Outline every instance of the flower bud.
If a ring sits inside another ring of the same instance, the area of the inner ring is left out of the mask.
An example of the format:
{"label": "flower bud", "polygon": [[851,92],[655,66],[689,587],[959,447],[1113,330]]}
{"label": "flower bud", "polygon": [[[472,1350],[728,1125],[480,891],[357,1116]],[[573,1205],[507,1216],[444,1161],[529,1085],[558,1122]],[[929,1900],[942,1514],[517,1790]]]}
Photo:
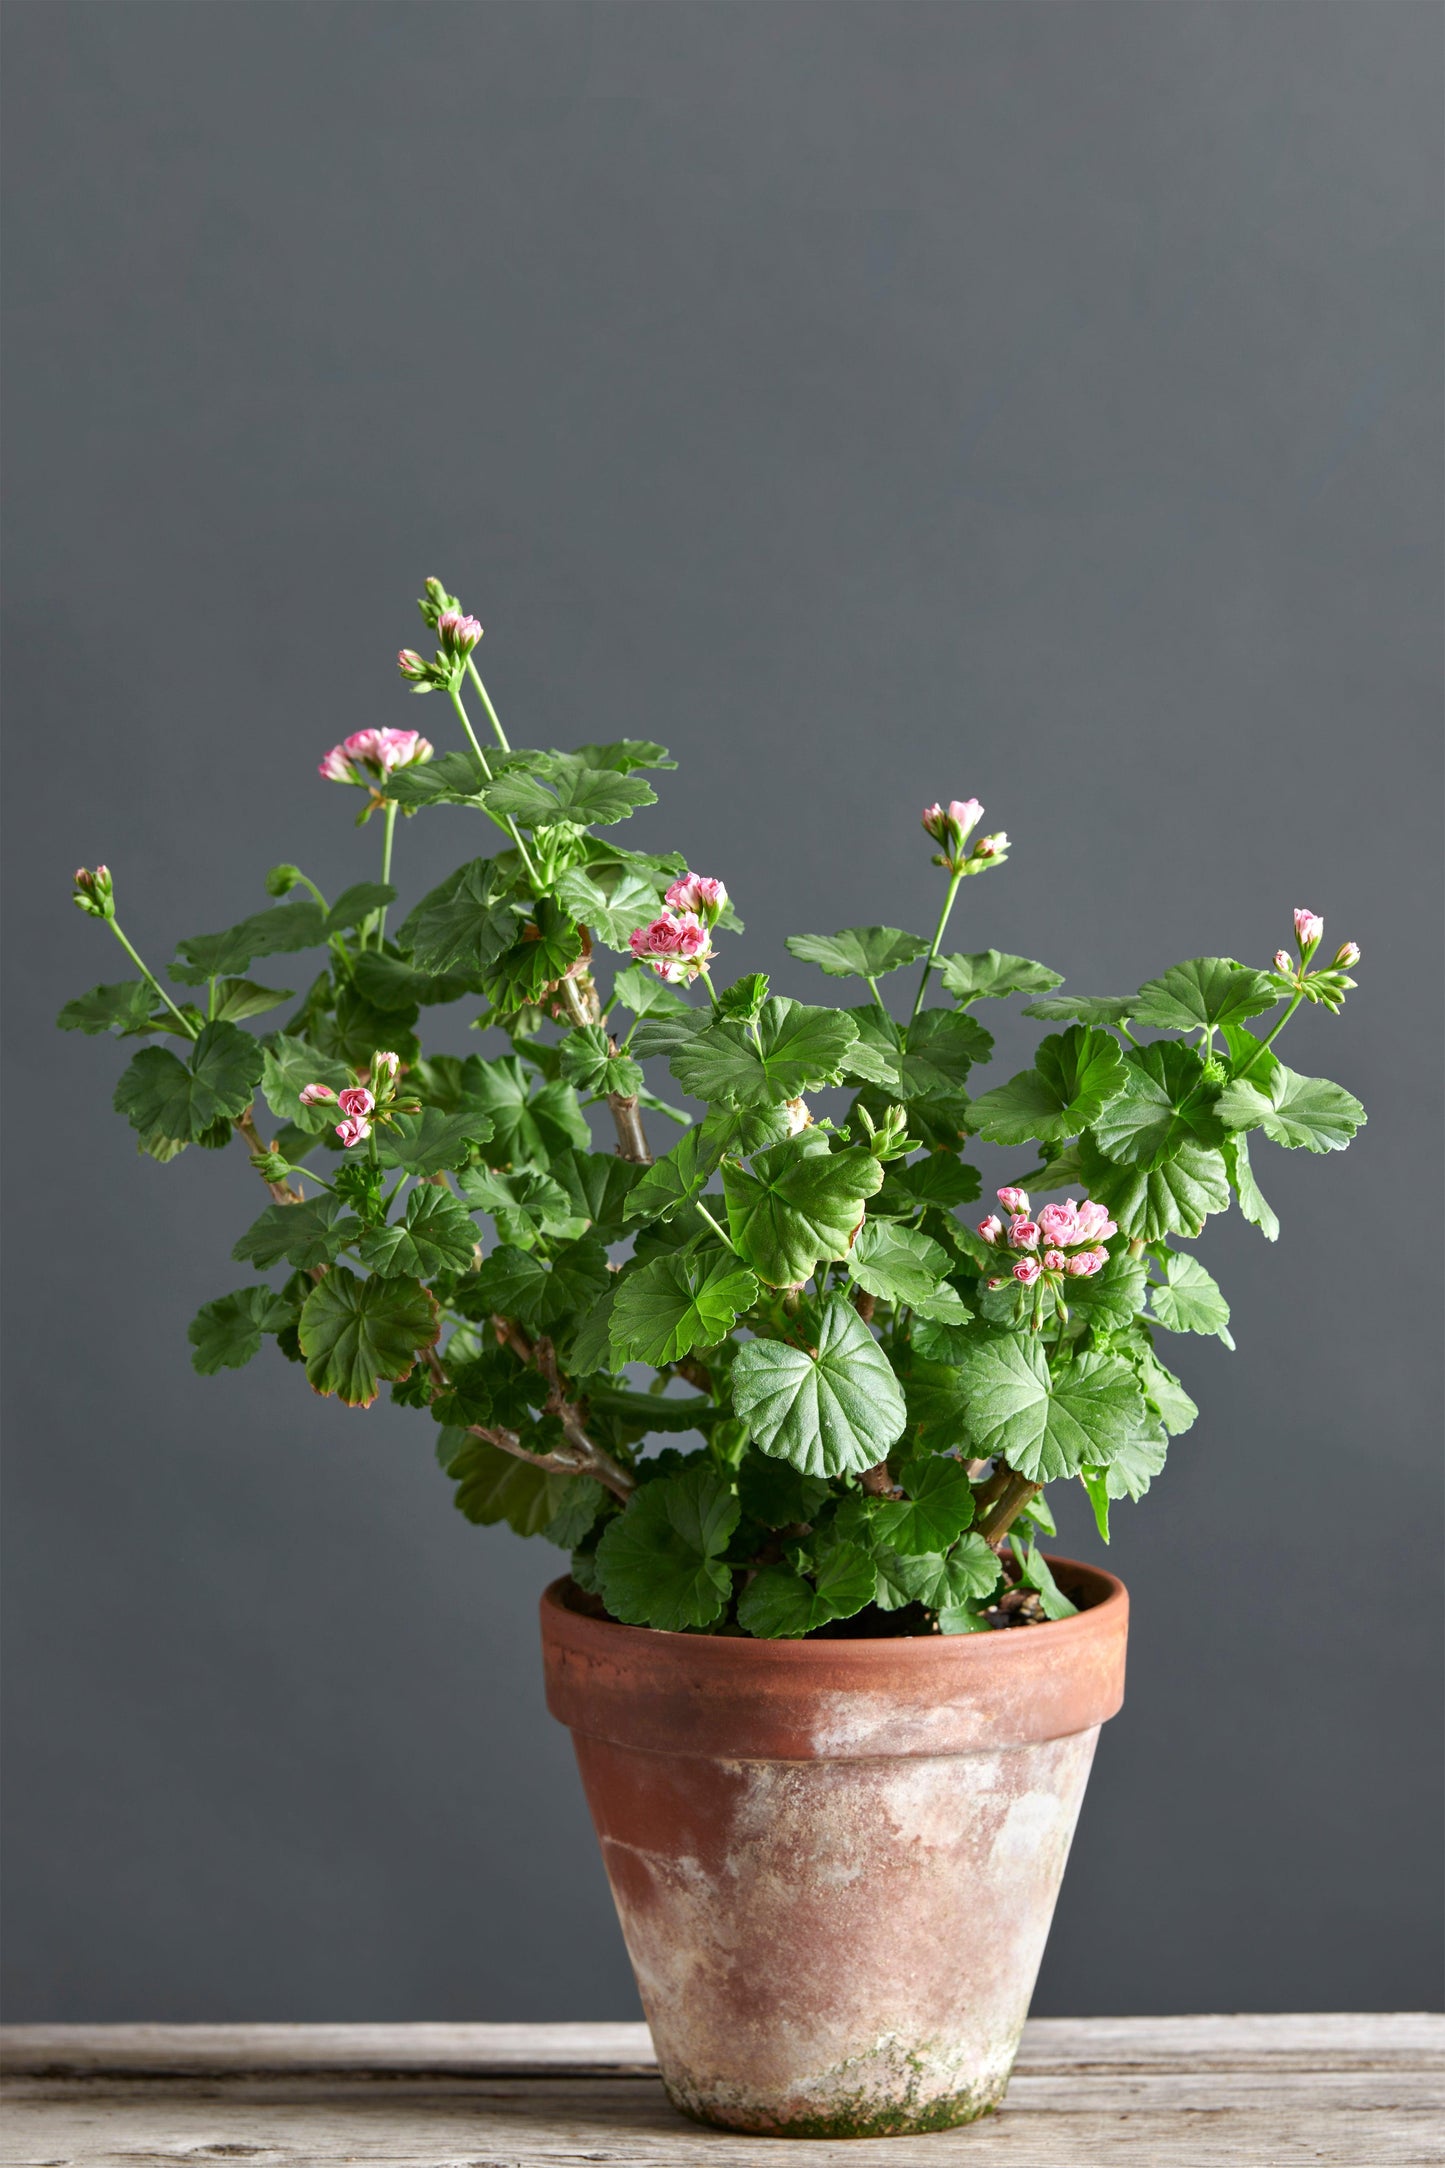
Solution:
{"label": "flower bud", "polygon": [[1334,958],[1334,967],[1347,970],[1352,969],[1359,963],[1362,953],[1358,944],[1348,940],[1341,945]]}
{"label": "flower bud", "polygon": [[73,902],[89,915],[105,920],[111,920],[115,917],[112,879],[107,865],[101,864],[91,870],[79,867],[74,874]]}
{"label": "flower bud", "polygon": [[990,1292],[995,1292],[1003,1288],[1008,1283],[1002,1278],[990,1278],[987,1282],[987,1287]]}
{"label": "flower bud", "polygon": [[1003,1231],[1002,1222],[997,1214],[991,1214],[978,1223],[977,1231],[984,1241],[990,1244],[996,1244],[1000,1241]]}
{"label": "flower bud", "polygon": [[266,874],[264,886],[268,895],[279,898],[289,894],[303,879],[300,869],[294,865],[282,863],[272,868]]}
{"label": "flower bud", "polygon": [[936,841],[944,841],[946,834],[946,817],[942,805],[936,802],[923,810],[921,823],[927,833]]}
{"label": "flower bud", "polygon": [[1302,958],[1307,962],[1322,939],[1324,921],[1322,916],[1302,907],[1294,909],[1293,918],[1296,937]]}
{"label": "flower bud", "polygon": [[449,593],[440,581],[429,576],[424,583],[424,596],[418,599],[418,607],[425,623],[434,630],[439,618],[445,611],[461,611],[460,599]]}
{"label": "flower bud", "polygon": [[1008,1242],[1011,1247],[1021,1250],[1036,1250],[1039,1242],[1039,1226],[1023,1215],[1012,1218],[1008,1230]]}
{"label": "flower bud", "polygon": [[1051,1248],[1044,1253],[1042,1262],[1045,1268],[1052,1271],[1061,1272],[1065,1270],[1067,1261],[1063,1252],[1055,1248]]}
{"label": "flower bud", "polygon": [[464,657],[470,653],[481,639],[483,631],[479,621],[457,609],[448,609],[438,617],[436,628],[441,647],[449,656]]}
{"label": "flower bud", "polygon": [[334,1090],[324,1083],[314,1082],[302,1088],[298,1095],[301,1106],[333,1101],[336,1097]]}
{"label": "flower bud", "polygon": [[414,684],[430,689],[432,673],[431,667],[417,651],[404,648],[398,652],[398,666],[402,676]]}
{"label": "flower bud", "polygon": [[250,1155],[250,1162],[254,1170],[269,1183],[283,1183],[293,1170],[289,1162],[274,1147]]}
{"label": "flower bud", "polygon": [[373,1087],[379,1091],[383,1085],[394,1086],[400,1070],[400,1055],[394,1051],[378,1050],[372,1054],[370,1069]]}
{"label": "flower bud", "polygon": [[997,1195],[998,1199],[1011,1214],[1027,1214],[1029,1210],[1029,1198],[1026,1191],[1015,1187],[1006,1187],[998,1190]]}
{"label": "flower bud", "polygon": [[1295,964],[1294,960],[1285,949],[1281,948],[1276,952],[1273,960],[1276,971],[1282,975],[1292,977],[1295,970]]}
{"label": "flower bud", "polygon": [[1000,831],[979,839],[973,846],[972,856],[984,860],[1003,860],[1011,847],[1009,837],[1006,832]]}
{"label": "flower bud", "polygon": [[670,885],[665,894],[665,902],[677,912],[696,914],[708,926],[714,924],[727,905],[728,893],[722,881],[690,872]]}
{"label": "flower bud", "polygon": [[1020,1258],[1013,1267],[1013,1278],[1025,1286],[1031,1286],[1040,1278],[1041,1268],[1038,1258],[1029,1254]]}

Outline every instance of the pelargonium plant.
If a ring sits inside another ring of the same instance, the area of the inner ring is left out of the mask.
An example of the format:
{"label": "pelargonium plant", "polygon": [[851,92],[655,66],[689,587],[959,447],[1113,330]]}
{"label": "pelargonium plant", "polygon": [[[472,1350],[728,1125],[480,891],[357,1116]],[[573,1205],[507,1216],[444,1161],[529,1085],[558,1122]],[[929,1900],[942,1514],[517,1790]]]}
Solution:
{"label": "pelargonium plant", "polygon": [[[1344,1148],[1365,1116],[1347,1090],[1284,1066],[1274,1044],[1302,1002],[1341,1007],[1360,951],[1349,941],[1322,963],[1323,920],[1305,909],[1266,970],[1214,956],[1178,963],[1127,996],[1069,996],[1049,967],[1013,954],[944,950],[961,884],[1005,865],[1011,847],[973,798],[924,810],[943,895],[933,936],[873,925],[789,938],[790,953],[857,992],[844,1007],[774,995],[763,972],[725,973],[718,943],[743,932],[722,878],[614,841],[615,828],[656,797],[642,773],[673,767],[662,745],[630,739],[560,751],[513,750],[475,667],[481,625],[434,579],[419,604],[437,653],[401,652],[402,678],[449,701],[463,742],[443,752],[412,730],[364,729],[324,754],[321,777],[367,793],[358,820],[383,819],[382,873],[330,901],[297,866],[272,869],[272,906],[221,932],[184,938],[163,983],[123,933],[107,868],[77,873],[74,900],[115,935],[135,971],[66,1005],[62,1028],[173,1040],[137,1051],[113,1100],[156,1161],[239,1140],[271,1199],[231,1251],[256,1277],[204,1304],[189,1329],[198,1371],[240,1367],[270,1339],[318,1393],[367,1409],[382,1389],[432,1425],[437,1457],[467,1518],[545,1537],[568,1553],[580,1601],[631,1625],[776,1637],[819,1632],[964,1632],[1058,1618],[1072,1610],[1037,1546],[1054,1529],[1044,1486],[1077,1479],[1107,1540],[1113,1503],[1142,1497],[1198,1411],[1157,1351],[1160,1332],[1230,1336],[1226,1298],[1184,1243],[1233,1202],[1270,1241],[1279,1229],[1251,1166],[1250,1137],[1317,1153]],[[441,805],[471,808],[491,842],[390,924],[395,819]],[[1019,993],[1048,1032],[1024,1072],[976,1093],[993,1042],[975,1010]],[[509,1050],[461,1057],[422,1052],[421,1011],[464,1001]],[[980,1177],[963,1156],[973,1137],[1019,1152],[1021,1167],[979,1218]],[[321,967],[301,998],[248,976],[259,961],[312,951]],[[682,1132],[655,1158],[644,1117]],[[474,698],[494,741],[484,746],[467,712]],[[245,1027],[294,1002],[279,1028]]]}

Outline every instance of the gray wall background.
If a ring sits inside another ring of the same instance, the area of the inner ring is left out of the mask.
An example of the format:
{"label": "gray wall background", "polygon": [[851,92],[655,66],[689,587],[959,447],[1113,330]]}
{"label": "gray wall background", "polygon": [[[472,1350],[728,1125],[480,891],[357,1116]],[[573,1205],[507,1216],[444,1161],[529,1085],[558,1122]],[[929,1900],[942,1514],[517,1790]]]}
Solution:
{"label": "gray wall background", "polygon": [[[424,573],[443,575],[486,623],[483,670],[519,742],[655,733],[684,763],[631,832],[726,876],[752,928],[735,959],[818,996],[781,936],[875,918],[923,926],[938,892],[916,817],[926,797],[976,793],[1019,843],[1010,869],[964,892],[957,942],[1042,955],[1088,990],[1126,990],[1182,955],[1270,956],[1302,901],[1366,950],[1345,1018],[1302,1016],[1287,1054],[1360,1093],[1372,1122],[1347,1156],[1264,1153],[1283,1238],[1212,1222],[1202,1252],[1235,1301],[1239,1354],[1189,1340],[1177,1360],[1204,1413],[1146,1504],[1120,1513],[1112,1556],[1136,1600],[1129,1703],[1103,1743],[1036,2006],[1072,2012],[1432,2006],[1439,1993],[1438,917],[1441,15],[1411,0],[1017,4],[173,4],[11,0],[8,16],[10,1090],[8,1294],[9,2014],[16,2019],[622,2017],[636,2004],[564,1737],[541,1710],[533,1601],[560,1555],[456,1516],[420,1417],[316,1402],[274,1356],[213,1381],[190,1372],[184,1330],[196,1303],[238,1282],[226,1251],[259,1202],[241,1154],[142,1163],[107,1101],[127,1050],[50,1032],[54,1009],[120,962],[67,900],[70,868],[105,857],[145,954],[258,908],[265,867],[295,857],[330,888],[372,872],[378,840],[313,770],[327,744],[364,723],[418,724],[451,744],[449,711],[409,699],[391,668]],[[411,896],[476,846],[464,814],[407,825],[397,867]],[[1036,1027],[1009,1018],[995,1077],[1022,1064]],[[1099,1556],[1088,1516],[1070,1514],[1068,1542]]]}

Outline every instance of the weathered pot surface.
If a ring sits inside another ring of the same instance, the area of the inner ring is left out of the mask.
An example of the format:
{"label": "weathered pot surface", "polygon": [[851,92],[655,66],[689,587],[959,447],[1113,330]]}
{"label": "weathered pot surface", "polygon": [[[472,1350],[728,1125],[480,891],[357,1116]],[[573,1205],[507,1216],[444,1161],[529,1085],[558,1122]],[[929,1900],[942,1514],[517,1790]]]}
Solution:
{"label": "weathered pot surface", "polygon": [[1102,1570],[1056,1558],[1053,1572],[1080,1609],[1077,1617],[1026,1628],[949,1637],[771,1641],[633,1629],[569,1609],[565,1579],[545,1590],[542,1617],[548,1708],[569,1728],[667,2092],[688,2116],[733,2130],[796,2136],[886,2134],[944,2128],[990,2111],[1003,2098],[1039,1965],[1101,1723],[1122,1705],[1128,1603],[1124,1585]]}

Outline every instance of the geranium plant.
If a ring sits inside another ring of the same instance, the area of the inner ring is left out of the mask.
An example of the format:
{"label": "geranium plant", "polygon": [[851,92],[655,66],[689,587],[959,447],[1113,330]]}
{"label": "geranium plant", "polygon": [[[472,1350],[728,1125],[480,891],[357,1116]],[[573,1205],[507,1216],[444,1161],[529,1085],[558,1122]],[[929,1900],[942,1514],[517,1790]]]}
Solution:
{"label": "geranium plant", "polygon": [[[742,931],[722,879],[618,843],[614,830],[656,795],[643,773],[673,766],[661,745],[634,740],[541,752],[511,748],[475,666],[481,627],[433,580],[420,604],[437,652],[401,651],[402,677],[455,711],[459,744],[442,752],[413,730],[365,729],[324,755],[322,777],[365,793],[358,821],[382,820],[381,875],[330,901],[297,866],[272,869],[269,907],[226,931],[183,938],[163,980],[131,947],[105,866],[76,874],[75,902],[110,929],[135,969],[66,1005],[62,1028],[164,1040],[134,1053],[114,1100],[155,1160],[239,1140],[272,1198],[230,1253],[255,1276],[204,1305],[189,1328],[197,1370],[242,1366],[270,1339],[317,1392],[366,1409],[384,1388],[429,1424],[462,1513],[561,1545],[583,1597],[616,1620],[657,1628],[793,1636],[821,1630],[967,1632],[1067,1615],[1037,1540],[1053,1530],[1044,1486],[1079,1480],[1107,1541],[1112,1504],[1143,1496],[1197,1410],[1159,1354],[1159,1333],[1230,1334],[1226,1298],[1184,1243],[1232,1202],[1271,1241],[1278,1227],[1251,1165],[1250,1137],[1318,1153],[1345,1147],[1365,1115],[1349,1091],[1285,1067],[1274,1044],[1302,1001],[1339,1009],[1360,952],[1349,942],[1321,961],[1322,919],[1296,910],[1293,945],[1263,970],[1213,956],[1176,964],[1128,996],[1068,996],[1053,969],[1013,954],[945,949],[959,888],[1009,858],[971,798],[924,811],[942,894],[932,937],[875,925],[789,938],[791,954],[852,988],[843,1007],[773,995],[762,972],[725,973],[718,943]],[[395,823],[439,804],[472,808],[489,844],[390,924]],[[975,1081],[993,1046],[979,1006],[1020,994],[1047,1031],[1028,1070],[982,1092]],[[509,1042],[505,1053],[425,1054],[417,1032],[422,1010],[459,1001]],[[963,1156],[972,1137],[1019,1151],[1019,1171],[977,1221],[980,1178]],[[256,982],[253,967],[312,951],[320,967],[303,996]],[[655,1158],[645,1122],[682,1133]]]}

